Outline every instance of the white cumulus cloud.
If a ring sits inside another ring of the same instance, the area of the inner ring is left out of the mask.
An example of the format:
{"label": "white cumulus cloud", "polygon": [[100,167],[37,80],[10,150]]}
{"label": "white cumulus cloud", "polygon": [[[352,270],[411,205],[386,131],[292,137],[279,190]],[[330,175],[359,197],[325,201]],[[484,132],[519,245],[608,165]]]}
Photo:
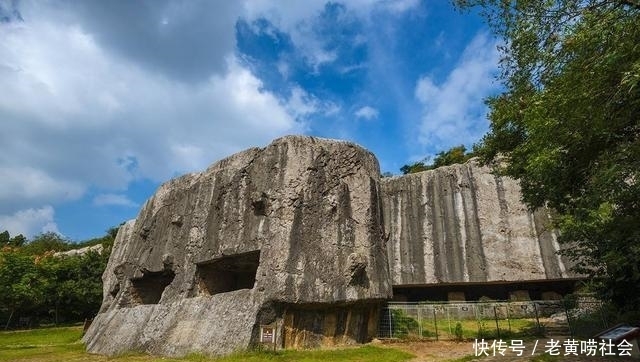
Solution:
{"label": "white cumulus cloud", "polygon": [[357,118],[361,118],[366,120],[370,120],[378,118],[379,114],[378,110],[372,107],[368,106],[364,106],[355,111],[354,114]]}
{"label": "white cumulus cloud", "polygon": [[81,182],[62,178],[53,178],[41,170],[26,166],[19,165],[5,166],[0,165],[0,213],[7,212],[18,209],[22,206],[26,205],[39,204],[41,200],[62,201],[76,199],[84,193],[84,187]]}
{"label": "white cumulus cloud", "polygon": [[479,33],[466,48],[456,66],[449,74],[445,80],[439,84],[428,76],[421,77],[417,82],[415,89],[415,96],[422,106],[422,115],[419,127],[419,141],[424,145],[442,148],[460,144],[474,142],[485,132],[487,127],[486,114],[487,109],[482,98],[498,89],[498,84],[494,81],[499,57],[496,40],[492,39],[485,33]]}
{"label": "white cumulus cloud", "polygon": [[0,230],[2,231],[7,230],[13,236],[21,234],[28,238],[30,238],[38,234],[46,232],[52,232],[59,233],[58,227],[54,220],[54,210],[52,206],[47,205],[40,208],[32,208],[21,210],[9,215],[4,215],[0,214]]}
{"label": "white cumulus cloud", "polygon": [[4,124],[0,139],[3,149],[0,155],[0,213],[16,218],[18,210],[53,210],[41,206],[81,198],[90,187],[109,194],[123,192],[133,180],[148,179],[159,182],[181,173],[203,169],[216,160],[247,147],[264,144],[274,138],[291,133],[299,133],[305,129],[305,118],[317,107],[311,97],[295,92],[288,100],[266,90],[261,80],[229,53],[224,54],[223,68],[213,67],[207,76],[196,80],[176,78],[176,72],[165,73],[135,57],[126,56],[101,42],[101,38],[71,16],[56,18],[46,3],[28,3],[23,22],[0,23],[0,90],[0,118]]}

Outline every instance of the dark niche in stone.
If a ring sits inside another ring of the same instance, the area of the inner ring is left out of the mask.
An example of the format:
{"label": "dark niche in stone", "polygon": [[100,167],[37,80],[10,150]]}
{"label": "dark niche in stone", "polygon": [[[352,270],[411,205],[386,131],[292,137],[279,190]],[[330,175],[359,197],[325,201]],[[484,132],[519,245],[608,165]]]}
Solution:
{"label": "dark niche in stone", "polygon": [[260,250],[233,255],[221,257],[197,264],[196,278],[200,292],[200,294],[211,295],[243,289],[252,289],[255,283],[256,275],[259,264],[260,256]]}
{"label": "dark niche in stone", "polygon": [[133,304],[158,304],[166,287],[173,281],[175,274],[171,269],[158,272],[149,272],[151,271],[144,272],[142,277],[138,278],[131,278],[131,284],[132,288],[131,293]]}

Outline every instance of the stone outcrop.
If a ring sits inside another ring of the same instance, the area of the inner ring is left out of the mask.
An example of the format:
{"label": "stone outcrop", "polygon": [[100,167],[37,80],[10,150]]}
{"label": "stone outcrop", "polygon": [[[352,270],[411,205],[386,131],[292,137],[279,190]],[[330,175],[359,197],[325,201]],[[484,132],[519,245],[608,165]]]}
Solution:
{"label": "stone outcrop", "polygon": [[515,179],[493,175],[488,167],[480,167],[472,160],[465,164],[442,167],[435,170],[391,178],[383,179],[381,184],[385,226],[389,241],[387,247],[393,286],[442,283],[521,281],[572,278],[569,261],[555,253],[559,248],[555,233],[550,227],[549,213],[545,210],[529,211],[521,201],[520,187]]}
{"label": "stone outcrop", "polygon": [[260,325],[272,325],[277,329],[278,343],[285,346],[313,346],[322,344],[363,342],[375,334],[379,304],[392,296],[382,227],[378,161],[369,151],[347,142],[290,136],[276,140],[264,149],[250,149],[218,162],[202,173],[185,175],[162,185],[153,197],[146,202],[135,221],[128,222],[119,230],[104,277],[104,300],[102,308],[84,338],[90,352],[112,354],[133,350],[166,355],[180,355],[193,351],[218,354],[228,353],[257,343]]}
{"label": "stone outcrop", "polygon": [[102,244],[98,244],[96,245],[88,246],[77,249],[68,250],[68,251],[57,252],[52,255],[58,257],[71,257],[82,256],[91,252],[96,252],[94,253],[102,254],[104,248]]}
{"label": "stone outcrop", "polygon": [[375,336],[380,305],[392,297],[392,286],[402,285],[567,278],[565,262],[554,254],[558,247],[544,212],[530,213],[521,202],[517,182],[494,176],[487,169],[469,163],[406,176],[382,179],[375,155],[352,143],[308,137],[290,136],[276,140],[265,148],[252,148],[217,162],[204,172],[186,175],[164,184],[144,205],[137,218],[120,227],[104,277],[104,299],[102,308],[84,337],[89,352],[115,354],[131,350],[164,355],[181,355],[191,352],[223,354],[259,344],[260,326],[272,326],[279,347],[300,347],[363,342]]}

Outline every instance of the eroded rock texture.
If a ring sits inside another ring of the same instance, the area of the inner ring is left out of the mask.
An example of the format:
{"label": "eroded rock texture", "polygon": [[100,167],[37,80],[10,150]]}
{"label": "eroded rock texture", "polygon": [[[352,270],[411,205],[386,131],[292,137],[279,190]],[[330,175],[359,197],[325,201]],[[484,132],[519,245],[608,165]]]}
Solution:
{"label": "eroded rock texture", "polygon": [[132,350],[165,355],[181,355],[191,352],[223,354],[258,344],[261,324],[275,327],[278,347],[302,347],[361,342],[375,336],[380,305],[392,296],[392,286],[471,282],[520,281],[567,278],[567,266],[555,253],[558,247],[545,212],[530,213],[521,202],[517,182],[492,175],[487,168],[477,167],[471,162],[412,175],[381,180],[378,162],[370,152],[352,143],[307,137],[289,136],[276,140],[264,149],[253,148],[221,160],[202,173],[185,175],[161,186],[154,196],[145,203],[136,220],[121,226],[104,276],[104,299],[102,308],[84,338],[90,353],[114,354]]}
{"label": "eroded rock texture", "polygon": [[526,281],[575,277],[569,271],[569,262],[555,253],[559,247],[546,210],[529,211],[521,201],[520,187],[515,179],[493,175],[488,167],[478,167],[473,160],[465,164],[442,167],[435,170],[382,180],[383,204],[385,227],[389,240],[387,246],[393,286],[444,283],[516,281]]}
{"label": "eroded rock texture", "polygon": [[306,137],[289,136],[275,141],[264,149],[250,149],[220,161],[202,173],[186,175],[164,184],[145,204],[136,220],[128,222],[119,231],[107,269],[104,274],[104,301],[100,312],[85,336],[88,351],[111,354],[134,350],[166,355],[180,355],[194,351],[222,354],[245,348],[258,341],[259,325],[272,324],[278,328],[279,344],[287,346],[312,346],[321,344],[363,342],[374,334],[379,303],[392,295],[382,228],[378,162],[370,152],[351,143]]}

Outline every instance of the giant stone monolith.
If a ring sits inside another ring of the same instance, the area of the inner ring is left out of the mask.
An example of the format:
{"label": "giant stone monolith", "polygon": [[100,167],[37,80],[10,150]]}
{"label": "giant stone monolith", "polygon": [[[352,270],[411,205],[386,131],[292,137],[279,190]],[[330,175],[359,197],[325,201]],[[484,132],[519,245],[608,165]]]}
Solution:
{"label": "giant stone monolith", "polygon": [[352,143],[307,137],[290,136],[276,140],[265,148],[252,148],[217,162],[204,172],[186,175],[162,185],[153,197],[146,202],[135,221],[128,222],[120,229],[104,276],[104,300],[100,312],[84,337],[89,351],[110,355],[132,350],[164,355],[181,355],[194,351],[222,354],[246,348],[258,342],[260,325],[275,326],[279,344],[288,347],[364,342],[374,335],[380,303],[391,297],[391,287],[382,228],[378,162],[372,153]]}

